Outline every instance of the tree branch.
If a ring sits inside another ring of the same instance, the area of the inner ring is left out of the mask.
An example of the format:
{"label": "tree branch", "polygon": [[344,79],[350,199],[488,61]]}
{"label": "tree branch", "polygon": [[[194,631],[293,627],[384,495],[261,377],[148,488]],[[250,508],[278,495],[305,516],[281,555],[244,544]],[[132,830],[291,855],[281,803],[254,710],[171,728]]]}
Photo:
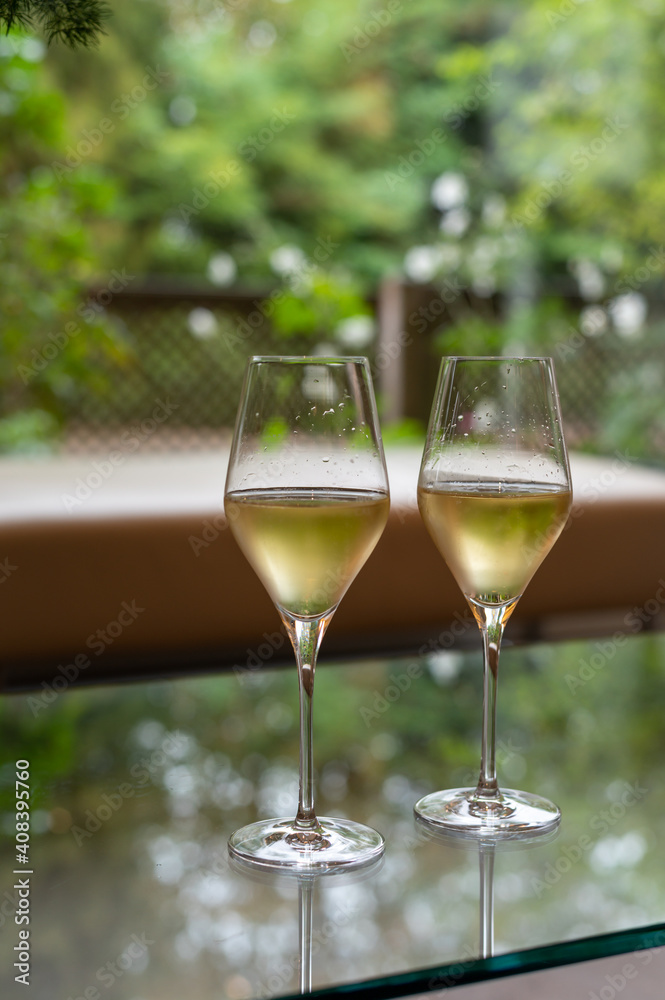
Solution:
{"label": "tree branch", "polygon": [[105,22],[112,13],[105,0],[0,0],[0,28],[4,27],[7,33],[15,26],[33,30],[37,23],[46,36],[48,43],[58,40],[73,48],[98,44],[100,35],[105,33]]}

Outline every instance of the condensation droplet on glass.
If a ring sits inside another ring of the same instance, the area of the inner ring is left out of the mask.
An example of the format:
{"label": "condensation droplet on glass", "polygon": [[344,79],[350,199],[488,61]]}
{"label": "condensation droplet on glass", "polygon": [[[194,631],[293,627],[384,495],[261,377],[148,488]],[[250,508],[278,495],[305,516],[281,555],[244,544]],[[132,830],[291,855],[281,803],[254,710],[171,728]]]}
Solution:
{"label": "condensation droplet on glass", "polygon": [[458,421],[462,421],[463,419],[463,415],[460,415],[457,417]]}
{"label": "condensation droplet on glass", "polygon": [[511,432],[515,433],[516,431],[515,427],[511,428]]}
{"label": "condensation droplet on glass", "polygon": [[300,420],[300,416],[299,414],[295,416],[295,420],[296,422]]}
{"label": "condensation droplet on glass", "polygon": [[334,414],[334,408],[330,408],[332,409],[326,410],[323,412],[323,416],[330,414]]}
{"label": "condensation droplet on glass", "polygon": [[325,456],[327,457],[323,457],[322,460],[324,463],[328,463],[330,460],[329,456]]}
{"label": "condensation droplet on glass", "polygon": [[469,436],[467,432],[465,432],[463,436],[465,437],[465,438]]}

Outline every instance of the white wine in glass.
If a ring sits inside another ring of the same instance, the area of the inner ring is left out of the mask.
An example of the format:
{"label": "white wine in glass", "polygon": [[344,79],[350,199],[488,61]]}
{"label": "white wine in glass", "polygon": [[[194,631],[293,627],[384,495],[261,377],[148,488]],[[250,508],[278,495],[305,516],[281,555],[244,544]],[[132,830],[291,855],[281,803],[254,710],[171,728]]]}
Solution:
{"label": "white wine in glass", "polygon": [[552,802],[530,793],[498,789],[495,759],[496,694],[499,656],[504,627],[526,587],[565,526],[572,500],[570,473],[562,429],[553,364],[549,358],[450,357],[442,362],[418,483],[418,504],[427,529],[469,603],[483,636],[484,665],[483,730],[480,775],[477,787],[436,792],[426,796],[415,805],[416,817],[437,827],[482,835],[518,836],[525,833],[550,830],[560,822],[560,812]]}
{"label": "white wine in glass", "polygon": [[385,525],[389,503],[387,495],[379,491],[343,489],[312,490],[297,488],[292,490],[260,489],[227,495],[225,507],[237,540],[277,606],[297,617],[311,618],[324,614],[337,605],[374,547]]}
{"label": "white wine in glass", "polygon": [[368,361],[364,358],[256,357],[249,360],[233,441],[225,491],[225,510],[233,535],[274,602],[292,642],[298,670],[300,701],[300,777],[297,816],[259,821],[235,832],[228,843],[232,856],[250,864],[304,872],[367,864],[382,854],[385,844],[379,832],[349,820],[315,816],[312,752],[312,700],[316,659],[321,640],[338,604],[377,543],[390,512],[388,482]]}

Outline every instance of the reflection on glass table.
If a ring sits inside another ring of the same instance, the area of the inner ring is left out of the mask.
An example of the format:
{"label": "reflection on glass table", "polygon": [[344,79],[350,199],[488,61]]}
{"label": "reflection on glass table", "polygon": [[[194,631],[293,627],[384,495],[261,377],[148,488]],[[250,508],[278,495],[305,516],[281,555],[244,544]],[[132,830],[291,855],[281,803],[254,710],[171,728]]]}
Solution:
{"label": "reflection on glass table", "polygon": [[298,980],[299,992],[303,994],[312,992],[313,953],[320,949],[321,933],[315,928],[313,916],[313,900],[317,885],[326,879],[329,883],[332,879],[336,888],[350,887],[376,874],[383,863],[382,857],[371,860],[363,866],[355,866],[352,870],[335,868],[314,870],[307,872],[295,869],[287,873],[255,866],[235,856],[230,852],[230,866],[233,871],[246,878],[279,888],[290,888],[297,884],[298,900]]}
{"label": "reflection on glass table", "polygon": [[558,838],[557,829],[544,833],[518,833],[509,838],[504,836],[494,839],[487,837],[478,837],[475,831],[457,832],[439,829],[416,817],[417,826],[424,836],[448,848],[464,850],[478,859],[479,884],[478,893],[479,902],[478,913],[478,947],[477,956],[482,959],[494,957],[494,909],[495,865],[496,855],[510,851],[524,851],[535,846],[542,846]]}
{"label": "reflection on glass table", "polygon": [[[479,943],[479,853],[430,840],[413,823],[413,805],[421,795],[447,785],[465,785],[475,772],[478,731],[477,691],[480,666],[476,653],[437,652],[412,658],[320,665],[317,681],[318,784],[323,809],[353,817],[381,831],[387,841],[384,863],[352,885],[321,878],[311,893],[311,987],[317,989],[390,977],[382,996],[422,989],[457,972],[450,986],[509,967],[528,967],[524,949],[537,949],[540,965],[654,944],[639,928],[665,924],[665,870],[660,851],[665,831],[664,772],[665,636],[655,633],[638,637],[504,648],[504,695],[499,706],[498,772],[507,783],[527,782],[561,805],[562,823],[555,839],[500,853],[484,859],[485,912],[494,913],[493,958],[489,917]],[[0,963],[10,969],[16,937],[12,906],[14,761],[30,760],[32,792],[31,860],[34,870],[31,897],[32,996],[60,1000],[112,996],[114,1000],[238,1000],[295,994],[310,981],[301,961],[302,929],[309,926],[309,900],[296,885],[256,882],[230,867],[226,844],[229,833],[253,817],[288,812],[297,798],[298,725],[293,670],[273,668],[167,682],[65,691],[48,703],[31,693],[0,701],[3,814]],[[9,982],[2,999],[25,996],[23,987]]]}

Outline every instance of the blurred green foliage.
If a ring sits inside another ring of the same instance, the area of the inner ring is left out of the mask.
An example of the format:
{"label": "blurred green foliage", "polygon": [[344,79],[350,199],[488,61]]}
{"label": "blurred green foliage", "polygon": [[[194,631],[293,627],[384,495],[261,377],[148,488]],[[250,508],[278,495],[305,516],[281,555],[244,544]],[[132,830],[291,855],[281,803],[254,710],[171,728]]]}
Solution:
{"label": "blurred green foliage", "polygon": [[84,294],[98,274],[99,246],[95,246],[90,227],[110,209],[114,196],[112,184],[91,164],[60,183],[47,164],[66,136],[66,100],[49,79],[44,63],[45,47],[36,39],[12,35],[0,39],[0,267],[0,310],[2,318],[2,350],[0,354],[0,452],[38,446],[52,437],[76,382],[94,384],[99,381],[95,362],[100,353],[122,353],[107,324],[98,320],[88,321]]}
{"label": "blurred green foliage", "polygon": [[320,272],[311,275],[308,280],[285,292],[275,303],[271,318],[276,333],[287,339],[304,334],[321,343],[346,320],[364,316],[371,316],[371,311],[362,297],[350,282],[341,283],[328,274]]}
{"label": "blurred green foliage", "polygon": [[[0,447],[47,432],[61,420],[72,384],[89,372],[99,347],[122,352],[117,333],[90,327],[28,386],[7,388],[13,371],[57,336],[86,284],[105,285],[113,268],[217,285],[284,289],[270,317],[279,336],[329,340],[342,323],[367,314],[366,299],[389,274],[458,290],[437,344],[439,351],[553,353],[561,362],[586,363],[621,351],[648,354],[648,337],[659,347],[658,304],[665,260],[660,242],[665,199],[661,168],[665,0],[630,6],[611,0],[576,5],[540,0],[530,3],[396,0],[381,7],[352,0],[276,3],[271,0],[117,0],[107,36],[97,51],[41,50],[38,40],[9,35],[0,53],[0,176],[5,192],[0,217],[2,276],[0,306],[9,323],[1,384],[5,417],[23,410],[0,434]],[[640,373],[609,387],[598,419],[648,458],[662,454],[661,415],[633,398]],[[665,373],[659,364],[649,373],[654,396],[665,387]],[[591,343],[585,329],[592,307],[599,309]],[[499,315],[488,306],[497,294],[502,304]],[[477,302],[472,312],[465,307],[467,291]],[[339,345],[353,350],[353,336]]]}

